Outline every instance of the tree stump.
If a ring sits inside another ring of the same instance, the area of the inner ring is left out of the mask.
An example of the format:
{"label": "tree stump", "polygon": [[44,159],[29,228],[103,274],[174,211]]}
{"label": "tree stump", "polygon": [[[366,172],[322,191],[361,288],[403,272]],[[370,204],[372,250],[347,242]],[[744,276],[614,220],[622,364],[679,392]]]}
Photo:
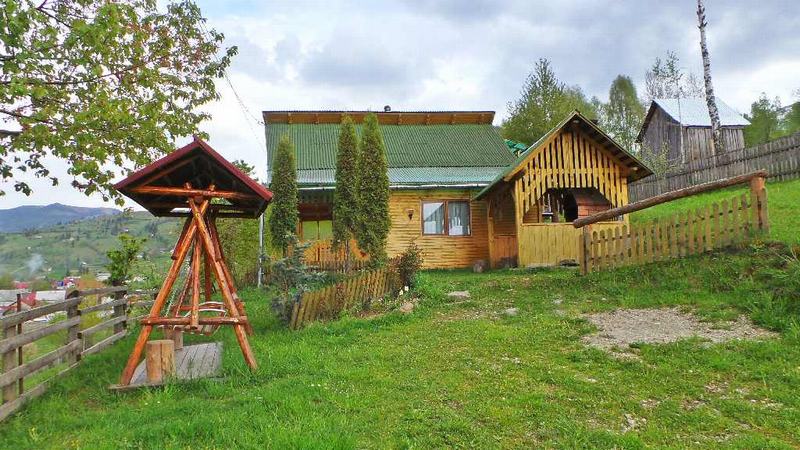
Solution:
{"label": "tree stump", "polygon": [[174,343],[174,347],[175,351],[183,349],[184,345],[183,344],[183,331],[180,329],[168,329],[163,331],[166,339],[171,339]]}
{"label": "tree stump", "polygon": [[176,370],[174,352],[175,348],[173,339],[165,339],[161,340],[155,340],[147,342],[146,347],[146,372],[148,384],[158,384],[163,383],[166,379],[175,375]]}

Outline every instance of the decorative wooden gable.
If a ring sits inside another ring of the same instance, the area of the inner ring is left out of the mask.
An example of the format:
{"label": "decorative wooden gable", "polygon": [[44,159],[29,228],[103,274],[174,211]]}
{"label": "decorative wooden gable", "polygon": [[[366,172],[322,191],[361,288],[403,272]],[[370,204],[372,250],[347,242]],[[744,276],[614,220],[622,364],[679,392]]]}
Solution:
{"label": "decorative wooden gable", "polygon": [[550,189],[568,189],[595,188],[615,207],[628,204],[628,179],[634,175],[645,176],[650,171],[579,113],[575,113],[555,128],[538,143],[531,147],[517,164],[504,177],[505,182],[512,182],[517,214],[520,219],[533,210],[543,211],[544,194]]}

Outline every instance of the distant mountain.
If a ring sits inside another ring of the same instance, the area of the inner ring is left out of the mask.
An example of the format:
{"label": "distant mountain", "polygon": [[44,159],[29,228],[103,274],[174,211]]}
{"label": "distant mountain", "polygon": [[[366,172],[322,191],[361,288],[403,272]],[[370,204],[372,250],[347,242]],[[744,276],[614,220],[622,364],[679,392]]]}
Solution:
{"label": "distant mountain", "polygon": [[132,211],[118,214],[106,215],[50,226],[30,232],[8,233],[0,233],[0,275],[7,273],[22,280],[34,275],[46,275],[52,278],[59,278],[70,272],[85,268],[92,272],[105,269],[108,251],[119,246],[118,237],[122,232],[138,238],[146,238],[142,254],[146,261],[160,268],[153,273],[165,272],[170,260],[171,252],[181,230],[181,223],[177,218],[154,217],[147,211]]}
{"label": "distant mountain", "polygon": [[63,224],[98,217],[118,214],[122,211],[112,208],[95,208],[64,205],[59,203],[55,203],[44,206],[34,205],[24,206],[8,209],[0,209],[0,232],[21,232],[25,230],[46,228],[58,224]]}

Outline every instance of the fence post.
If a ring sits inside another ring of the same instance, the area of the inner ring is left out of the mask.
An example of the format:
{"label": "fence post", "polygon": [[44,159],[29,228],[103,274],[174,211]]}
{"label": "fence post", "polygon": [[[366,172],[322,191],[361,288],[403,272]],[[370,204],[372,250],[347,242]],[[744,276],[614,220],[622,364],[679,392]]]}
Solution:
{"label": "fence post", "polygon": [[769,224],[768,220],[765,181],[765,177],[755,177],[750,180],[751,197],[756,204],[758,219],[758,229],[767,233],[769,232]]}
{"label": "fence post", "polygon": [[[21,345],[20,347],[11,349],[4,353],[2,358],[3,362],[3,371],[4,373],[22,364],[22,353],[23,349]],[[23,392],[23,380],[21,377],[18,383],[11,383],[3,388],[3,402],[9,402],[14,400]],[[7,339],[22,333],[22,324],[9,326],[3,329],[3,339]],[[21,298],[22,294],[16,293],[16,312],[21,311]]]}
{"label": "fence post", "polygon": [[[113,318],[121,317],[126,315],[128,301],[124,302],[126,303],[119,304],[113,307],[112,319]],[[121,332],[127,329],[127,319],[125,321],[115,324],[113,329],[113,333],[116,334]],[[117,300],[121,298],[126,297],[128,293],[127,289],[116,292],[113,296],[114,300]]]}
{"label": "fence post", "polygon": [[[83,350],[85,346],[85,342],[73,352],[67,356],[68,364],[71,366],[79,362]],[[67,335],[65,344],[68,344],[75,340],[79,339],[78,335],[80,326],[80,322],[76,325],[72,326],[67,329]],[[67,310],[67,318],[69,319],[80,315],[79,306],[80,302],[70,307]],[[67,298],[79,297],[81,292],[76,290],[67,295]]]}
{"label": "fence post", "polygon": [[581,230],[582,232],[579,238],[579,256],[580,270],[582,275],[588,274],[589,270],[588,264],[591,250],[589,247],[590,241],[588,229],[591,226],[584,226]]}

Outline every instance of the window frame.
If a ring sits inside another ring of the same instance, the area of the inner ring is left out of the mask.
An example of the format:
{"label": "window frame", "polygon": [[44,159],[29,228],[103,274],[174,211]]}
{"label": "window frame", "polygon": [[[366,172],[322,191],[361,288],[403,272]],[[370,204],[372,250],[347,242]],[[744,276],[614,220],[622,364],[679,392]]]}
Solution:
{"label": "window frame", "polygon": [[[420,231],[422,236],[431,237],[451,237],[455,238],[470,237],[472,236],[473,226],[472,202],[468,199],[461,199],[457,198],[447,199],[442,199],[431,198],[427,199],[421,199],[419,207],[420,213]],[[449,204],[451,202],[467,203],[469,215],[469,234],[450,235],[449,217]],[[430,203],[442,203],[444,208],[444,233],[439,234],[433,233],[426,233],[425,228],[424,205]]]}

